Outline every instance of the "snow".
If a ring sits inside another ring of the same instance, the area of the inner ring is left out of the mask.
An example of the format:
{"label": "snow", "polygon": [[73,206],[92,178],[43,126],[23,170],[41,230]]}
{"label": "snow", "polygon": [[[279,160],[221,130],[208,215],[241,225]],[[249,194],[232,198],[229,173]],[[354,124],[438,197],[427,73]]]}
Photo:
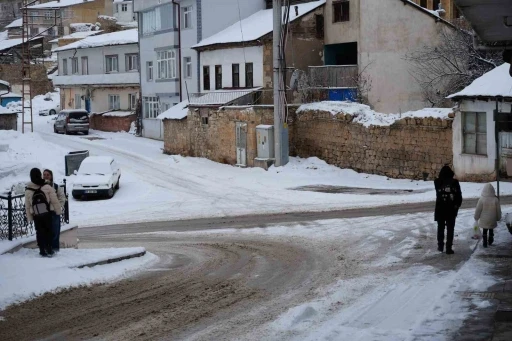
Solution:
{"label": "snow", "polygon": [[172,107],[160,114],[157,118],[162,120],[167,119],[176,120],[180,120],[186,118],[188,114],[188,108],[189,102],[190,101],[186,100]]}
{"label": "snow", "polygon": [[92,48],[97,47],[117,45],[134,44],[138,43],[138,29],[131,29],[117,32],[110,33],[94,36],[90,36],[82,40],[60,47],[54,50],[56,52],[68,50],[73,49]]}
{"label": "snow", "polygon": [[5,28],[9,29],[7,28],[18,28],[22,27],[22,18],[20,18],[15,20],[5,27]]}
{"label": "snow", "polygon": [[468,86],[459,92],[448,96],[448,98],[456,99],[464,97],[496,97],[500,96],[505,97],[512,97],[512,77],[509,76],[510,63],[505,63],[499,66],[476,79]]}
{"label": "snow", "polygon": [[8,38],[8,31],[4,31],[0,32],[0,41],[7,40]]}
{"label": "snow", "polygon": [[[33,233],[34,234],[14,239],[10,241],[6,239],[4,240],[0,240],[0,255],[10,251],[16,248],[36,241],[36,235],[34,230]],[[70,229],[77,228],[77,225],[69,224],[65,224],[61,226],[61,233]],[[25,184],[20,188],[24,193]],[[20,194],[15,191],[14,190],[14,195]]]}
{"label": "snow", "polygon": [[[0,51],[6,50],[19,45],[23,43],[23,42],[22,38],[17,38],[15,39],[8,39],[0,41]],[[30,40],[36,40],[43,39],[43,37],[35,37]]]}
{"label": "snow", "polygon": [[71,34],[65,36],[49,41],[51,43],[58,43],[58,42],[61,38],[62,40],[71,39],[82,39],[90,36],[97,35],[103,32],[103,31],[99,30],[101,31],[83,31],[75,32]]}
{"label": "snow", "polygon": [[96,0],[60,0],[58,1],[53,1],[26,7],[29,9],[37,9],[54,8],[58,8],[67,7],[84,3],[88,2],[92,2]]}
{"label": "snow", "polygon": [[112,16],[103,15],[99,15],[98,18],[101,19],[106,20],[113,21],[117,22],[117,18]]}
{"label": "snow", "polygon": [[83,161],[81,165],[78,173],[81,175],[85,175],[97,173],[110,174],[112,171],[109,164],[113,161],[113,157],[99,156],[89,156]]}
{"label": "snow", "polygon": [[10,87],[10,83],[6,81],[0,80],[0,84],[1,84],[7,87]]}
{"label": "snow", "polygon": [[102,113],[98,113],[95,115],[100,115],[110,117],[124,117],[133,115],[136,113],[133,111],[110,111]]}
{"label": "snow", "polygon": [[11,92],[9,92],[4,94],[0,93],[0,97],[5,98],[19,98],[21,101],[22,96],[19,94]]}
{"label": "snow", "polygon": [[85,23],[73,23],[69,24],[70,28],[75,32],[81,32],[94,31],[98,31],[100,26],[99,24]]}
{"label": "snow", "polygon": [[340,114],[353,116],[352,122],[361,124],[366,127],[372,126],[390,126],[398,120],[406,118],[427,118],[431,117],[437,119],[449,119],[449,114],[453,113],[453,109],[449,108],[428,108],[415,111],[406,112],[401,114],[384,114],[373,111],[369,106],[353,102],[326,101],[301,105],[297,111],[297,115],[307,111],[323,111],[331,113],[334,116]]}
{"label": "snow", "polygon": [[145,251],[144,248],[122,248],[120,249],[63,249],[55,256],[51,258],[43,258],[39,256],[37,250],[23,249],[13,254],[7,254],[0,256],[0,310],[11,304],[24,301],[47,292],[57,291],[65,288],[104,283],[122,279],[134,274],[156,262],[159,258],[149,252],[144,256],[115,263],[88,268],[77,269],[81,265],[139,253]]}
{"label": "snow", "polygon": [[240,90],[235,90],[229,91],[223,90],[213,91],[205,93],[201,93],[199,97],[192,97],[190,101],[190,105],[225,105],[261,89],[261,87],[257,88]]}
{"label": "snow", "polygon": [[[191,47],[194,48],[203,47],[216,44],[234,43],[254,41],[273,31],[273,12],[272,8],[267,10],[262,10],[236,23],[222,31],[210,37]],[[325,4],[326,0],[319,0],[293,6],[290,11],[290,22],[304,15]],[[298,8],[299,16],[296,15],[295,8]]]}
{"label": "snow", "polygon": [[123,84],[138,85],[140,80],[139,72],[123,72],[119,73],[100,74],[82,75],[77,75],[55,76],[53,82],[55,86],[66,85],[102,85],[119,84]]}

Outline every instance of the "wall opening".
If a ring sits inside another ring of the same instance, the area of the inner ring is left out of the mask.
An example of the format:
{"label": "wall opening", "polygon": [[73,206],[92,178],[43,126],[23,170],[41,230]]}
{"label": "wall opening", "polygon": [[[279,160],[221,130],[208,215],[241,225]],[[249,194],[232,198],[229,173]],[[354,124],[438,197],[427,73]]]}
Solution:
{"label": "wall opening", "polygon": [[325,65],[357,65],[358,63],[357,42],[353,42],[349,43],[325,45]]}

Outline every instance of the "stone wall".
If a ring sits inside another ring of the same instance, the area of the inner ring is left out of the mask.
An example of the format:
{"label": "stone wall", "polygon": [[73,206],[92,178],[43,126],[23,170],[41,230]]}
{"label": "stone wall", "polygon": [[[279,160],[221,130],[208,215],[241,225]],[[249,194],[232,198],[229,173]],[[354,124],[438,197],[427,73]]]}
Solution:
{"label": "stone wall", "polygon": [[[33,64],[31,67],[31,77],[32,79],[31,84],[32,92],[32,96],[43,95],[49,92],[53,91],[53,87],[52,82],[48,79],[47,75],[47,71],[46,67],[42,64]],[[16,89],[20,89],[19,93],[21,94],[22,75],[21,64],[0,64],[0,79],[9,82],[14,91]]]}
{"label": "stone wall", "polygon": [[99,114],[94,114],[90,116],[90,128],[92,129],[104,131],[109,132],[119,132],[123,131],[127,132],[130,131],[131,124],[136,120],[136,114],[125,116],[107,116]]}
{"label": "stone wall", "polygon": [[17,128],[17,114],[13,113],[15,114],[0,114],[0,130],[16,130]]}
{"label": "stone wall", "polygon": [[[315,156],[341,168],[349,168],[360,172],[383,175],[394,178],[422,179],[425,172],[428,179],[433,179],[445,163],[452,163],[452,120],[410,118],[402,119],[389,126],[374,126],[367,128],[360,124],[351,122],[353,116],[340,114],[334,116],[329,113],[316,111],[295,113],[296,107],[290,107],[289,129],[290,147],[290,155],[307,158]],[[208,158],[214,161],[229,164],[236,164],[236,122],[247,122],[247,165],[251,167],[257,155],[256,126],[260,124],[273,124],[273,110],[271,106],[222,108],[222,110],[203,108],[189,111],[187,119],[179,121],[171,120],[164,120],[164,153]]]}

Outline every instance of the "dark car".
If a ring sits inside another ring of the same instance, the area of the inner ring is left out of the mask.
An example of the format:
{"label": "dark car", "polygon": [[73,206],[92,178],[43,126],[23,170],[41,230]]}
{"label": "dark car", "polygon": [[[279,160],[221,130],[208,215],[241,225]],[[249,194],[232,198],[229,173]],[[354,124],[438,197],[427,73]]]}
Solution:
{"label": "dark car", "polygon": [[86,135],[89,133],[89,113],[85,110],[63,110],[58,115],[54,124],[54,132],[57,133],[66,133],[64,134],[78,133],[80,132]]}

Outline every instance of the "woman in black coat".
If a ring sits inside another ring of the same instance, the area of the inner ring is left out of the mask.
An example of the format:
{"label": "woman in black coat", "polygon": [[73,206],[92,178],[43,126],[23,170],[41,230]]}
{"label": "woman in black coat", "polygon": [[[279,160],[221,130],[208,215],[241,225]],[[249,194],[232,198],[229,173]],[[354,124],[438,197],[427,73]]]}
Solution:
{"label": "woman in black coat", "polygon": [[438,177],[434,182],[436,193],[435,220],[438,224],[437,236],[438,244],[438,250],[443,253],[444,247],[444,231],[446,226],[447,231],[446,248],[446,254],[454,254],[453,249],[452,250],[455,223],[458,211],[462,203],[462,197],[460,185],[458,180],[454,179],[454,173],[448,165],[445,165],[441,170]]}

